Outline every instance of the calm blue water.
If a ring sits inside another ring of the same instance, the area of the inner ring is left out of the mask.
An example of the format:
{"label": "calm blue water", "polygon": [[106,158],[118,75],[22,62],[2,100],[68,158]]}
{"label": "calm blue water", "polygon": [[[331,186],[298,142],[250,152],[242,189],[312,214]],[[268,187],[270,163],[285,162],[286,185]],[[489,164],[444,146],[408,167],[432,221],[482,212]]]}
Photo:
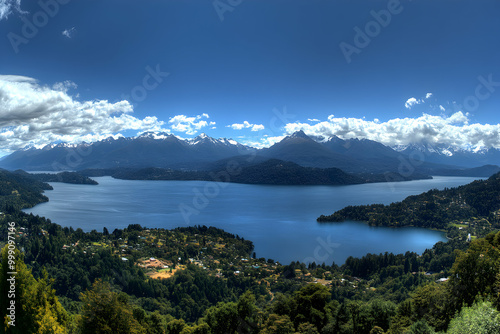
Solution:
{"label": "calm blue water", "polygon": [[348,205],[380,203],[387,204],[435,188],[453,187],[471,182],[476,178],[456,177],[436,177],[432,180],[340,186],[277,186],[249,185],[195,181],[135,181],[117,180],[110,177],[96,178],[99,186],[53,183],[54,190],[45,192],[51,200],[26,211],[37,215],[44,216],[63,226],[81,227],[85,232],[94,229],[101,231],[105,226],[110,231],[136,223],[149,227],[174,228],[179,226],[198,225],[215,226],[253,241],[258,257],[272,258],[283,263],[295,261],[342,264],[348,256],[360,257],[368,253],[394,252],[401,253],[408,251],[422,252],[437,242],[446,240],[442,233],[418,228],[395,228],[370,227],[364,223],[350,222],[327,224],[318,224],[315,219],[322,214],[329,214]]}

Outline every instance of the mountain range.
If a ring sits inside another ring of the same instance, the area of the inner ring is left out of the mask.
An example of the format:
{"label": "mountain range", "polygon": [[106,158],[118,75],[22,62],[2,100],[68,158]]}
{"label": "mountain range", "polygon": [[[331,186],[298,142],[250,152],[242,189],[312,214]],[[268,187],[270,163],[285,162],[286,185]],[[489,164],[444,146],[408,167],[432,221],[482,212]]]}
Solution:
{"label": "mountain range", "polygon": [[229,157],[252,153],[255,149],[240,144],[232,140],[211,138],[204,134],[192,139],[184,140],[170,134],[149,132],[136,137],[125,137],[115,138],[111,137],[91,144],[85,143],[75,145],[64,143],[49,145],[42,148],[36,148],[32,147],[17,151],[1,160],[0,165],[7,169],[22,169],[30,171],[43,171],[78,170],[89,168],[105,168],[128,167],[132,168],[147,167],[160,167],[182,169],[197,169],[205,164]]}
{"label": "mountain range", "polygon": [[448,145],[435,145],[427,143],[421,143],[402,146],[397,146],[393,148],[396,151],[406,155],[419,156],[426,161],[441,164],[446,164],[460,166],[469,168],[492,164],[496,165],[500,164],[500,150],[494,148],[472,149],[467,149],[459,148]]}
{"label": "mountain range", "polygon": [[[500,170],[496,164],[500,162],[500,151],[493,149],[478,152],[454,150],[421,145],[391,148],[380,143],[366,139],[349,139],[345,140],[335,136],[321,140],[315,140],[302,131],[298,131],[267,148],[257,149],[226,138],[216,139],[203,134],[193,139],[182,139],[172,134],[148,132],[136,137],[111,137],[94,143],[70,144],[64,143],[48,145],[42,148],[29,147],[15,152],[3,158],[0,162],[0,167],[11,170],[20,169],[31,171],[48,171],[125,168],[163,168],[187,171],[201,171],[218,170],[230,161],[235,160],[242,167],[252,166],[273,159],[295,163],[303,167],[324,168],[338,168],[348,173],[367,174],[397,173],[405,177],[412,175],[446,175],[489,176]],[[492,166],[480,167],[487,164]]]}

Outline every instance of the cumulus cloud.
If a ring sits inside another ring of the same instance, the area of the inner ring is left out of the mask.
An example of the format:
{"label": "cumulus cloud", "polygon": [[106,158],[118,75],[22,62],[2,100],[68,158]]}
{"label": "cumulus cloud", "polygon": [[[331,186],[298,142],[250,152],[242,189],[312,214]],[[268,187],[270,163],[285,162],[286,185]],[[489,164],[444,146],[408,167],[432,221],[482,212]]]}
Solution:
{"label": "cumulus cloud", "polygon": [[120,101],[113,103],[106,100],[78,101],[77,97],[68,94],[69,89],[76,89],[77,85],[69,80],[49,86],[39,84],[35,79],[27,77],[10,75],[0,75],[0,147],[6,152],[22,148],[27,145],[42,146],[54,142],[61,141],[74,143],[78,142],[99,140],[126,130],[154,131],[160,130],[163,123],[155,117],[147,117],[143,119],[139,119],[131,115],[134,107],[127,101]]}
{"label": "cumulus cloud", "polygon": [[469,114],[460,111],[448,116],[437,116],[426,114],[416,118],[397,118],[382,122],[371,121],[355,118],[340,118],[332,115],[325,121],[313,125],[306,123],[290,123],[285,126],[285,130],[289,134],[302,129],[307,135],[328,137],[337,136],[344,139],[357,138],[364,138],[376,141],[392,147],[417,143],[427,143],[435,145],[448,145],[460,148],[476,148],[481,147],[492,148],[500,148],[500,124],[470,124]]}
{"label": "cumulus cloud", "polygon": [[25,13],[25,12],[21,10],[20,6],[21,2],[21,0],[0,0],[0,20],[7,19],[9,15],[11,15],[14,11],[20,13]]}
{"label": "cumulus cloud", "polygon": [[284,135],[282,136],[265,136],[259,140],[255,140],[247,139],[243,136],[240,141],[242,144],[250,146],[256,148],[264,148],[269,147],[279,142],[285,138],[286,136]]}
{"label": "cumulus cloud", "polygon": [[172,130],[185,133],[188,135],[193,135],[197,133],[201,129],[208,126],[212,126],[216,124],[215,122],[208,122],[204,119],[209,119],[209,115],[205,113],[191,117],[183,115],[177,115],[170,118],[168,122]]}
{"label": "cumulus cloud", "polygon": [[405,108],[410,109],[415,105],[417,105],[423,102],[421,99],[417,99],[413,97],[410,97],[405,103]]}
{"label": "cumulus cloud", "polygon": [[409,98],[405,103],[405,108],[410,109],[414,106],[420,104],[425,103],[427,99],[431,98],[434,95],[431,93],[426,93],[425,98],[422,98],[418,99],[414,97]]}
{"label": "cumulus cloud", "polygon": [[73,28],[66,29],[62,31],[62,35],[66,37],[67,38],[71,39],[74,35],[76,31],[76,28],[75,27],[71,27]]}
{"label": "cumulus cloud", "polygon": [[231,125],[225,126],[228,127],[229,127],[235,130],[240,130],[248,128],[251,128],[251,131],[257,132],[265,129],[264,125],[260,124],[252,124],[247,121],[242,122],[244,123],[235,123]]}

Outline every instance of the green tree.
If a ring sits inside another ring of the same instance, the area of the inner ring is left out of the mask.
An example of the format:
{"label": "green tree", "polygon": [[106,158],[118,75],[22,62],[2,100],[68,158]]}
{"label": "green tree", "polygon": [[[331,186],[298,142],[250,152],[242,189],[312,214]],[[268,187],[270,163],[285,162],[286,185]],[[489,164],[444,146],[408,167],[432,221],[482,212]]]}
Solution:
{"label": "green tree", "polygon": [[452,275],[450,281],[450,285],[452,289],[451,295],[459,297],[456,303],[459,308],[464,302],[469,306],[473,303],[477,294],[493,294],[494,285],[492,283],[496,281],[496,276],[499,271],[500,257],[500,251],[491,244],[488,240],[493,238],[493,234],[485,238],[472,241],[469,249],[465,252],[459,252],[452,269]]}
{"label": "green tree", "polygon": [[209,326],[213,333],[224,333],[231,334],[235,333],[238,327],[239,323],[237,308],[237,304],[233,302],[227,303],[220,303],[216,306],[209,308],[205,317],[204,320]]}
{"label": "green tree", "polygon": [[175,319],[174,319],[167,324],[167,333],[170,334],[181,334],[185,328],[186,326],[186,324],[184,320],[180,319],[181,320]]}
{"label": "green tree", "polygon": [[[67,329],[68,317],[66,312],[59,302],[48,278],[45,272],[43,277],[37,280],[27,268],[19,251],[11,246],[7,245],[1,250],[0,291],[0,298],[1,308],[0,312],[2,323],[0,326],[0,333],[18,333],[22,334],[29,333],[66,333]],[[9,274],[12,272],[16,272],[16,274]]]}
{"label": "green tree", "polygon": [[396,314],[396,306],[393,302],[381,300],[379,299],[375,299],[368,304],[371,319],[373,320],[372,326],[378,326],[386,330],[389,328],[391,318]]}
{"label": "green tree", "polygon": [[370,333],[368,334],[384,334],[384,330],[380,327],[378,326],[374,326],[370,331]]}
{"label": "green tree", "polygon": [[191,334],[211,334],[209,325],[205,323],[200,323],[202,324],[199,324],[190,328],[188,333]]}
{"label": "green tree", "polygon": [[288,315],[279,315],[274,313],[270,314],[264,325],[264,327],[261,332],[263,334],[291,334],[295,333],[293,324],[290,319]]}
{"label": "green tree", "polygon": [[117,334],[140,333],[142,328],[133,316],[132,309],[128,302],[128,299],[114,292],[110,291],[111,287],[109,283],[98,280],[92,285],[92,289],[87,291],[81,295],[82,307],[81,315],[78,320],[78,326],[82,334]]}
{"label": "green tree", "polygon": [[417,289],[412,300],[412,307],[413,313],[412,317],[413,321],[421,319],[425,319],[429,324],[438,330],[444,330],[455,312],[455,308],[447,286],[444,284],[439,284],[433,283],[417,288]]}
{"label": "green tree", "polygon": [[452,319],[449,326],[448,334],[464,334],[468,333],[481,334],[496,334],[500,333],[500,313],[494,308],[490,302],[480,302],[470,307],[464,307],[458,316]]}
{"label": "green tree", "polygon": [[429,326],[425,320],[419,320],[411,325],[409,331],[406,333],[411,334],[434,334],[435,332],[432,327]]}
{"label": "green tree", "polygon": [[238,301],[237,305],[238,321],[239,319],[238,333],[250,333],[256,331],[257,327],[255,316],[256,312],[255,297],[250,291],[246,291],[243,295],[241,295]]}
{"label": "green tree", "polygon": [[312,324],[308,322],[303,322],[305,323],[301,323],[298,327],[298,333],[303,334],[319,334],[319,333],[316,327]]}
{"label": "green tree", "polygon": [[353,333],[359,333],[358,328],[360,324],[360,319],[361,305],[359,301],[349,301],[347,307],[351,316],[352,322]]}
{"label": "green tree", "polygon": [[326,306],[330,298],[330,291],[324,286],[320,284],[309,284],[294,293],[291,305],[292,311],[291,309],[292,320],[297,328],[300,323],[308,322],[316,326],[319,331],[325,326],[328,321],[328,318]]}

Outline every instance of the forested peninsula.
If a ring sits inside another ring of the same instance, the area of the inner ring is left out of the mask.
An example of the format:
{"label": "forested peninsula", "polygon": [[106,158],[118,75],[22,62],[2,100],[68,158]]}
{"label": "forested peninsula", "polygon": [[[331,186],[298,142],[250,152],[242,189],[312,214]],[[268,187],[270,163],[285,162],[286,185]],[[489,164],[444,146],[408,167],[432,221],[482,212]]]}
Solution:
{"label": "forested peninsula", "polygon": [[478,225],[490,228],[498,228],[500,221],[500,172],[485,180],[477,180],[469,184],[454,188],[447,188],[443,190],[431,190],[422,194],[408,197],[402,201],[386,205],[379,204],[355,206],[349,206],[327,216],[322,215],[318,218],[318,222],[339,222],[349,220],[366,222],[373,226],[388,226],[392,227],[413,226],[445,230],[458,224],[464,224],[468,227]]}
{"label": "forested peninsula", "polygon": [[344,185],[381,182],[392,182],[431,178],[430,176],[416,173],[410,176],[404,176],[398,173],[390,172],[378,174],[362,173],[347,173],[337,168],[324,168],[304,167],[292,162],[274,159],[254,164],[246,164],[238,160],[229,160],[224,167],[220,167],[210,170],[177,170],[153,167],[136,169],[132,168],[90,169],[79,171],[82,175],[91,177],[106,176],[111,176],[118,179],[135,180],[179,180],[186,181],[190,180],[252,184],[279,185]]}

